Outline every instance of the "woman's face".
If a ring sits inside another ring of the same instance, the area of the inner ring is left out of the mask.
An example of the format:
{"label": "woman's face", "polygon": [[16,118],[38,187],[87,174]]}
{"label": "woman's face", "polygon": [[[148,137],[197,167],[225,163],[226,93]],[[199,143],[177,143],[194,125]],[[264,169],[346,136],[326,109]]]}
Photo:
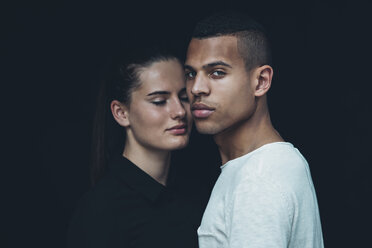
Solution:
{"label": "woman's face", "polygon": [[133,92],[131,96],[131,101],[127,111],[129,124],[126,128],[127,132],[127,144],[158,150],[172,150],[182,148],[187,145],[192,125],[192,119],[185,87],[185,80],[184,71],[179,62],[175,59],[169,59],[171,60],[155,62],[150,66],[140,70],[140,78],[141,83],[140,87]]}

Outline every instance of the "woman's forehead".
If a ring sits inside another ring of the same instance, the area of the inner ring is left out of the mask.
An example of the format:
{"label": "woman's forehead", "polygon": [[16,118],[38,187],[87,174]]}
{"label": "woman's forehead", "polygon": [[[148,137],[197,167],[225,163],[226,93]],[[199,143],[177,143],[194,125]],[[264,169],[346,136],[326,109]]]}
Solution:
{"label": "woman's forehead", "polygon": [[156,90],[171,91],[169,92],[178,91],[185,87],[185,80],[184,73],[183,69],[181,65],[176,59],[173,60],[160,61],[154,63],[150,66],[141,70],[140,77],[141,85],[139,89],[145,92],[148,92]]}

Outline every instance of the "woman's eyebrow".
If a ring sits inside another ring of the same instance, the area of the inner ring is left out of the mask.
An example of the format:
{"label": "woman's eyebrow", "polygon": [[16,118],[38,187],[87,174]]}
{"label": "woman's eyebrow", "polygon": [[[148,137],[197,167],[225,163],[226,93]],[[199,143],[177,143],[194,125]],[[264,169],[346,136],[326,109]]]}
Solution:
{"label": "woman's eyebrow", "polygon": [[167,91],[155,91],[153,92],[152,92],[148,94],[147,95],[147,96],[158,95],[168,95],[171,93]]}

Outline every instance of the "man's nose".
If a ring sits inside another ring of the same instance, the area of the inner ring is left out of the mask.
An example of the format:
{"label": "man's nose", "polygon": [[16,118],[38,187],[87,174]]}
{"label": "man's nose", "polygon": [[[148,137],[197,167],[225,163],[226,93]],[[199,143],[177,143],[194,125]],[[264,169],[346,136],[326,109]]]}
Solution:
{"label": "man's nose", "polygon": [[202,75],[197,75],[195,78],[194,82],[191,89],[191,93],[196,96],[205,95],[209,95],[210,93],[210,88],[208,80]]}

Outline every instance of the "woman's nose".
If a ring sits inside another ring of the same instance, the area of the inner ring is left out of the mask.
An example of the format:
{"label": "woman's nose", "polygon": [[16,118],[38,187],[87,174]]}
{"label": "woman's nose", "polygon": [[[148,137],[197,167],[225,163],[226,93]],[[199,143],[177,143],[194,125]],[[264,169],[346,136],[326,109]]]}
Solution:
{"label": "woman's nose", "polygon": [[184,106],[178,98],[174,103],[171,110],[171,118],[174,119],[183,119],[185,117],[186,113],[185,107]]}

